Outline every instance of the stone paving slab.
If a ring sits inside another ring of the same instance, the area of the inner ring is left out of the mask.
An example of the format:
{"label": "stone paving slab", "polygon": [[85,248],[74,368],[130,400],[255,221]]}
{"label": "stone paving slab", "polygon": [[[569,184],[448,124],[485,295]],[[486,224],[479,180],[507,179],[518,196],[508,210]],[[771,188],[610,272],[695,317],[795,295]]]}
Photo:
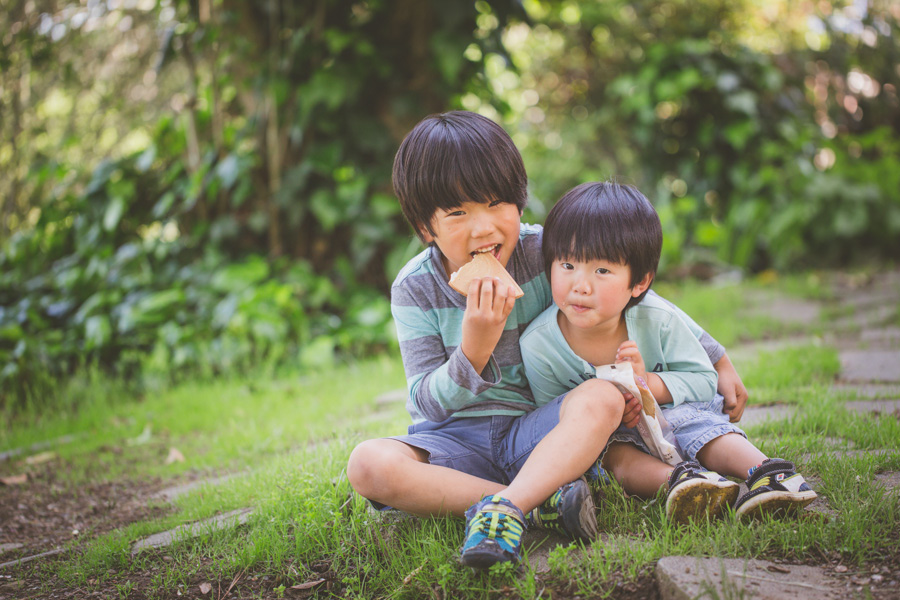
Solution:
{"label": "stone paving slab", "polygon": [[845,408],[851,411],[862,413],[873,413],[892,414],[900,411],[900,400],[857,400],[853,401],[849,401],[845,403]]}
{"label": "stone paving slab", "polygon": [[821,310],[821,305],[815,302],[798,298],[759,293],[750,298],[752,305],[748,312],[753,316],[763,315],[771,317],[783,323],[789,324],[812,325],[819,321]]}
{"label": "stone paving slab", "polygon": [[171,502],[177,498],[196,489],[209,486],[214,487],[234,478],[237,474],[230,474],[210,479],[203,479],[172,487],[161,490],[149,496],[150,500],[160,500],[164,502]]}
{"label": "stone paving slab", "polygon": [[41,553],[36,555],[25,557],[4,563],[0,564],[0,569],[4,569],[8,567],[15,567],[41,558],[53,556],[60,554],[67,550],[63,548],[58,548],[53,550]]}
{"label": "stone paving slab", "polygon": [[707,558],[684,556],[672,556],[659,559],[656,569],[656,576],[662,600],[692,600],[698,598],[739,598],[759,600],[836,600],[846,598],[847,592],[843,584],[837,580],[828,576],[823,568],[800,565],[786,565],[757,560]]}
{"label": "stone paving slab", "polygon": [[30,453],[70,443],[76,440],[84,437],[84,434],[68,434],[55,439],[42,442],[35,443],[27,447],[10,449],[6,451],[0,452],[0,463],[25,453]]}
{"label": "stone paving slab", "polygon": [[829,323],[829,327],[836,330],[853,329],[865,329],[891,322],[895,317],[897,309],[896,305],[881,305],[869,309],[858,311],[851,315],[837,318]]}
{"label": "stone paving slab", "polygon": [[893,345],[900,344],[900,327],[895,327],[891,326],[877,329],[867,329],[860,333],[860,340],[864,343],[869,343]]}
{"label": "stone paving slab", "polygon": [[386,392],[378,396],[374,400],[376,406],[381,407],[381,406],[399,403],[405,403],[408,397],[408,393],[406,389],[399,389]]}
{"label": "stone paving slab", "polygon": [[[523,547],[528,549],[527,560],[530,566],[538,573],[550,572],[549,559],[550,552],[556,547],[570,545],[572,541],[558,534],[546,530],[528,529],[523,537]],[[568,556],[575,560],[585,552],[577,545]],[[605,543],[608,537],[606,534],[601,533],[601,538],[593,543],[600,544]]]}
{"label": "stone paving slab", "polygon": [[881,399],[900,398],[900,385],[894,384],[880,384],[868,382],[868,383],[853,384],[849,383],[839,383],[834,385],[833,389],[838,392],[843,393],[853,392],[857,398]]}
{"label": "stone paving slab", "polygon": [[876,474],[875,479],[877,483],[890,493],[900,494],[900,472],[895,472],[888,472]]}
{"label": "stone paving slab", "polygon": [[841,369],[841,379],[845,381],[878,382],[900,382],[900,350],[845,350],[840,353]]}
{"label": "stone paving slab", "polygon": [[136,542],[132,547],[132,556],[147,548],[156,548],[169,546],[178,541],[211,532],[233,527],[246,522],[253,513],[253,508],[243,508],[207,519],[193,523],[182,525],[171,530],[151,535]]}
{"label": "stone paving slab", "polygon": [[796,413],[797,407],[793,405],[776,404],[776,405],[755,406],[751,405],[746,407],[738,424],[741,427],[750,427],[772,421],[778,421],[785,420],[791,417]]}

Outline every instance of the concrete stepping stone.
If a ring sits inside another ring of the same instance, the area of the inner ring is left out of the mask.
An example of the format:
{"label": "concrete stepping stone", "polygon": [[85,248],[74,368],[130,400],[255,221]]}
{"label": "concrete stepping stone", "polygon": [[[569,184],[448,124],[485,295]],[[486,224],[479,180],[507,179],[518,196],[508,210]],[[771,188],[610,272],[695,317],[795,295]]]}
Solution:
{"label": "concrete stepping stone", "polygon": [[171,502],[183,495],[200,488],[205,487],[215,487],[235,477],[238,474],[230,474],[228,475],[207,479],[203,479],[167,488],[159,491],[149,496],[148,499],[153,500],[160,500],[164,502]]}
{"label": "concrete stepping stone", "polygon": [[801,565],[788,565],[759,560],[710,558],[686,556],[669,556],[658,560],[655,573],[662,600],[692,600],[700,597],[723,598],[741,598],[759,600],[782,600],[787,597],[796,600],[834,600],[846,598],[847,590],[841,582],[828,576],[824,568]]}
{"label": "concrete stepping stone", "polygon": [[862,400],[850,401],[845,403],[845,408],[849,410],[861,413],[874,413],[893,414],[900,411],[900,399],[896,400]]}
{"label": "concrete stepping stone", "polygon": [[25,546],[24,544],[18,543],[4,543],[0,545],[0,555],[10,551],[19,549]]}
{"label": "concrete stepping stone", "polygon": [[834,385],[833,389],[840,393],[852,394],[858,398],[878,399],[891,398],[900,398],[900,385],[894,384],[879,384],[870,382],[854,384],[850,383],[839,383]]}
{"label": "concrete stepping stone", "polygon": [[813,325],[819,321],[821,311],[821,307],[818,303],[798,298],[775,296],[762,293],[753,295],[750,299],[752,307],[748,312],[753,316],[763,315],[771,317],[785,324]]}
{"label": "concrete stepping stone", "polygon": [[900,382],[900,350],[846,350],[839,353],[842,368],[841,379],[845,381],[878,382]]}
{"label": "concrete stepping stone", "polygon": [[31,453],[40,451],[49,448],[67,444],[84,437],[84,434],[72,434],[62,436],[53,440],[35,443],[27,447],[17,448],[11,449],[6,451],[0,452],[0,463],[25,453]]}
{"label": "concrete stepping stone", "polygon": [[827,341],[820,337],[810,336],[800,336],[763,340],[759,340],[738,345],[728,349],[728,355],[734,363],[744,363],[756,359],[760,353],[775,353],[787,349],[802,347],[813,345],[821,345]]}
{"label": "concrete stepping stone", "polygon": [[833,329],[840,330],[868,329],[880,325],[888,323],[894,319],[897,309],[896,304],[890,305],[881,305],[860,310],[851,315],[837,318],[830,322],[829,326]]}
{"label": "concrete stepping stone", "polygon": [[[566,546],[573,543],[570,539],[550,531],[538,529],[528,529],[523,538],[523,547],[528,549],[527,560],[536,573],[545,573],[550,571],[549,558],[551,551],[558,546]],[[576,560],[583,554],[583,549],[577,545],[567,557]],[[592,542],[596,544],[602,544],[606,543],[608,536],[602,532],[600,539]]]}
{"label": "concrete stepping stone", "polygon": [[171,530],[151,535],[136,542],[132,547],[131,555],[135,555],[141,551],[150,548],[157,548],[169,546],[176,542],[208,533],[233,527],[245,523],[253,513],[253,508],[243,508],[200,521],[179,526]]}
{"label": "concrete stepping stone", "polygon": [[64,548],[58,548],[53,550],[41,553],[36,555],[25,557],[0,564],[0,570],[10,567],[15,567],[41,558],[53,556],[60,554],[67,550]]}
{"label": "concrete stepping stone", "polygon": [[408,397],[408,393],[405,388],[394,390],[381,394],[374,399],[375,404],[378,409],[381,409],[388,405],[400,403],[405,403]]}
{"label": "concrete stepping stone", "polygon": [[744,411],[740,421],[737,425],[741,427],[749,427],[762,424],[771,421],[779,421],[787,419],[793,416],[798,408],[794,405],[776,404],[775,405],[747,406]]}
{"label": "concrete stepping stone", "polygon": [[883,327],[885,328],[863,330],[860,335],[860,341],[869,344],[881,344],[889,346],[896,346],[900,345],[900,327]]}
{"label": "concrete stepping stone", "polygon": [[900,472],[895,472],[894,471],[876,474],[875,479],[877,483],[883,487],[890,493],[895,493],[900,494]]}

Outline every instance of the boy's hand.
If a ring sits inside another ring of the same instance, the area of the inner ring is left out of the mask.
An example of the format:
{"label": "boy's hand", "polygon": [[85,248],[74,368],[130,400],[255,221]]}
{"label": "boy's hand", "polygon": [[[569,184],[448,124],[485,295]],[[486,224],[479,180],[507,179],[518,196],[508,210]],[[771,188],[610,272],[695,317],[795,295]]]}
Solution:
{"label": "boy's hand", "polygon": [[714,366],[718,374],[717,391],[724,396],[723,412],[728,414],[732,423],[739,422],[749,396],[747,390],[726,353]]}
{"label": "boy's hand", "polygon": [[631,362],[635,378],[639,377],[647,381],[646,369],[641,355],[635,342],[631,340],[627,340],[621,344],[617,351],[616,359],[615,363]]}
{"label": "boy's hand", "polygon": [[640,399],[635,398],[629,391],[623,394],[625,401],[625,408],[621,424],[629,428],[635,427],[639,422],[642,406]]}
{"label": "boy's hand", "polygon": [[475,279],[469,284],[466,309],[463,317],[461,350],[469,360],[476,372],[480,374],[484,369],[502,334],[506,321],[514,306],[515,301],[514,290],[509,285],[502,285],[499,279],[490,277]]}

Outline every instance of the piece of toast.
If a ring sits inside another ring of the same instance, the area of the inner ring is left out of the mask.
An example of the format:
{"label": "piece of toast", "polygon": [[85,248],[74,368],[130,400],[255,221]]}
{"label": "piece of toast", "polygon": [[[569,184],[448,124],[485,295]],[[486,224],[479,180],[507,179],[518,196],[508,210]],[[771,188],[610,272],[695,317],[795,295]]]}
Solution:
{"label": "piece of toast", "polygon": [[472,261],[464,265],[457,271],[450,276],[449,285],[466,297],[470,282],[474,279],[486,277],[495,277],[503,284],[511,286],[515,289],[515,299],[524,296],[524,292],[497,259],[490,253],[475,254]]}

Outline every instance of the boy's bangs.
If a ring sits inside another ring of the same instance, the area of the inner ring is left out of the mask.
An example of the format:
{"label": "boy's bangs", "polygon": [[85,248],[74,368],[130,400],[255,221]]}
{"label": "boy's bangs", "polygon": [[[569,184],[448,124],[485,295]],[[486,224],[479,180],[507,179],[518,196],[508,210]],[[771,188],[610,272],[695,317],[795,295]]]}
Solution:
{"label": "boy's bangs", "polygon": [[457,208],[465,202],[487,203],[493,201],[508,202],[521,207],[524,203],[524,191],[512,181],[510,175],[511,165],[505,164],[501,156],[475,144],[462,142],[456,139],[446,144],[436,144],[427,161],[435,167],[427,180],[416,182],[426,189],[415,190],[416,195],[421,198],[428,198],[435,209],[449,210]]}
{"label": "boy's bangs", "polygon": [[[614,215],[584,209],[576,205],[567,207],[569,209],[561,212],[555,222],[548,257],[551,262],[568,258],[581,262],[596,260],[603,260],[618,264],[626,263],[625,244],[622,234],[622,223],[618,223]],[[547,240],[545,235],[545,245]]]}

